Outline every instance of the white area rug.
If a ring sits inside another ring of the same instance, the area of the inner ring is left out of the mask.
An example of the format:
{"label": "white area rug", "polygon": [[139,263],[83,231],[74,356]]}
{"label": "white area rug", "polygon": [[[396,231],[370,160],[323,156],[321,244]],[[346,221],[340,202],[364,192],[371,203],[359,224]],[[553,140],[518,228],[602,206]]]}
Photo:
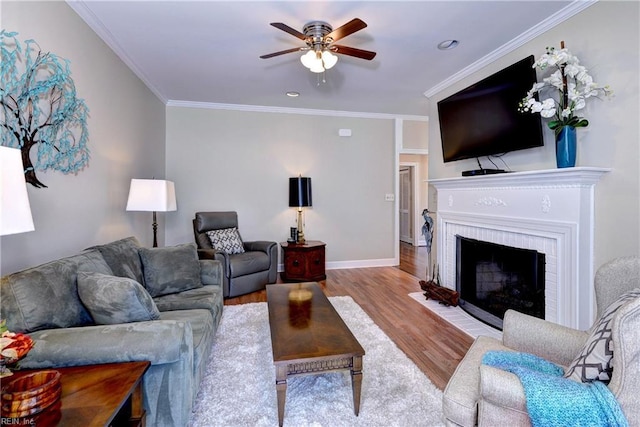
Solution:
{"label": "white area rug", "polygon": [[502,339],[502,332],[478,320],[463,310],[459,307],[446,306],[434,300],[426,300],[423,292],[414,292],[409,294],[410,297],[422,305],[435,313],[447,321],[475,339],[480,335],[488,336],[500,340]]}
{"label": "white area rug", "polygon": [[[356,417],[353,411],[351,380],[348,371],[296,377],[288,379],[284,421],[284,426],[332,426],[400,427],[441,426],[442,394],[414,364],[350,297],[331,297],[329,299],[365,350],[360,415]],[[230,426],[278,426],[275,378],[266,302],[225,307],[205,377],[201,385],[190,423],[194,427]]]}

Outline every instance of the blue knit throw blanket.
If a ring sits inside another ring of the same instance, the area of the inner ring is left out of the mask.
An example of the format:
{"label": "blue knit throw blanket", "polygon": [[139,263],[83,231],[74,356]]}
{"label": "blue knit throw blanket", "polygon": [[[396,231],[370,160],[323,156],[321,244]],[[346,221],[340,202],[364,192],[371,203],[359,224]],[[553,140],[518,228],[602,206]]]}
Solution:
{"label": "blue knit throw blanket", "polygon": [[592,427],[598,426],[625,427],[629,425],[617,401],[605,384],[599,381],[588,383],[580,383],[563,377],[563,369],[557,365],[531,354],[503,351],[489,351],[483,356],[482,363],[491,366],[513,373],[519,377],[524,389],[527,408],[533,427],[565,427],[569,426]]}

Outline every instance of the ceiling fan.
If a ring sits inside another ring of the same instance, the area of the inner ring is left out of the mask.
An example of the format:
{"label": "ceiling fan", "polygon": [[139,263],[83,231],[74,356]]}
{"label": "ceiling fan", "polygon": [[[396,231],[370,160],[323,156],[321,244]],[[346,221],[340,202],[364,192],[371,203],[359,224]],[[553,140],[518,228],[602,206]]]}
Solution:
{"label": "ceiling fan", "polygon": [[293,52],[307,52],[300,58],[303,65],[316,73],[320,73],[334,66],[338,58],[335,53],[351,56],[367,60],[371,60],[376,56],[376,52],[335,44],[334,42],[363,29],[367,27],[366,23],[357,17],[334,30],[330,24],[322,21],[313,21],[306,24],[301,32],[283,23],[271,23],[272,26],[293,35],[306,43],[306,47],[292,48],[260,56],[262,60]]}

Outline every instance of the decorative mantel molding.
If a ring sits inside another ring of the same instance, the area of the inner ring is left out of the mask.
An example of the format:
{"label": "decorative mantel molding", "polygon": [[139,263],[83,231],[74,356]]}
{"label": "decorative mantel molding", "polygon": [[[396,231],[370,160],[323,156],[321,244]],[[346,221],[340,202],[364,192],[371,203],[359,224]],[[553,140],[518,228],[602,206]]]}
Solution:
{"label": "decorative mantel molding", "polygon": [[591,186],[596,184],[604,174],[611,171],[611,168],[588,167],[576,167],[572,168],[566,168],[531,171],[515,172],[509,173],[477,176],[445,178],[428,180],[428,183],[435,186],[438,190],[447,188],[456,189],[469,189],[527,187],[533,188],[542,187],[585,186]]}
{"label": "decorative mantel molding", "polygon": [[546,254],[545,295],[545,319],[564,325],[580,329],[587,329],[593,321],[594,311],[593,281],[594,275],[593,257],[595,213],[595,184],[611,169],[592,167],[570,168],[520,172],[468,177],[459,177],[428,180],[437,190],[437,223],[436,227],[438,264],[444,286],[455,288],[456,252],[456,235],[527,249],[533,249]]}

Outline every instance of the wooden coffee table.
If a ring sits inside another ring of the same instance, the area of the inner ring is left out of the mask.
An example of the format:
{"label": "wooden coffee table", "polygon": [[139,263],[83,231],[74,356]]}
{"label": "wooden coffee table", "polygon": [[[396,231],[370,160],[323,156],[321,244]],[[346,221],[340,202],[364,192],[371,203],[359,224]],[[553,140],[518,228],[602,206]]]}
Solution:
{"label": "wooden coffee table", "polygon": [[363,366],[362,361],[365,351],[342,320],[317,283],[310,282],[295,284],[276,284],[266,286],[273,357],[276,373],[276,383],[279,425],[283,425],[284,412],[287,384],[287,379],[292,376],[314,374],[340,370],[351,370],[353,402],[355,416],[359,413]]}
{"label": "wooden coffee table", "polygon": [[[50,368],[61,373],[62,394],[59,401],[42,412],[31,417],[15,419],[7,418],[7,420],[16,420],[16,425],[80,427],[99,426],[145,426],[145,413],[142,400],[142,378],[151,363],[146,361],[58,368]],[[11,381],[35,370],[16,371],[13,376],[3,378],[3,383]]]}

